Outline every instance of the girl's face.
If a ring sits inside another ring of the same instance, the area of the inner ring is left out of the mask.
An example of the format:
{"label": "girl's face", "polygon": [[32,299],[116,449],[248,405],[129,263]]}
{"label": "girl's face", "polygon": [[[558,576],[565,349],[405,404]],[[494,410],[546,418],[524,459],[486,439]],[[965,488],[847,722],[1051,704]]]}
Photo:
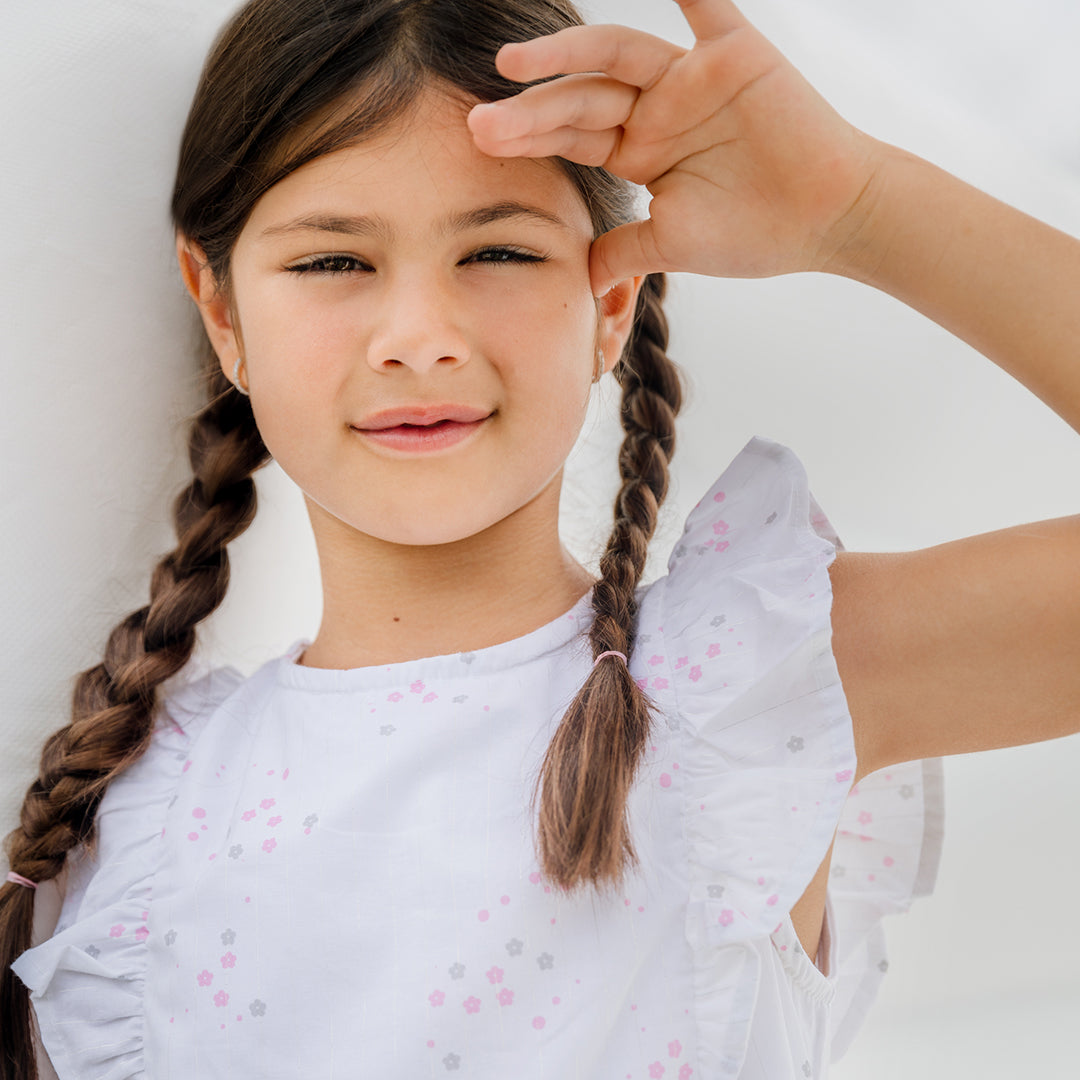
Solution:
{"label": "girl's face", "polygon": [[[375,139],[321,157],[288,176],[260,198],[238,240],[232,257],[231,305],[213,293],[204,267],[195,283],[188,258],[188,286],[198,287],[204,322],[230,379],[238,355],[260,433],[273,457],[314,503],[354,530],[396,544],[427,545],[455,542],[497,523],[561,481],[561,469],[581,429],[601,347],[610,367],[626,343],[640,279],[622,282],[597,304],[590,290],[588,256],[593,232],[579,191],[553,160],[495,159],[478,151],[465,123],[468,108],[433,90],[424,90],[415,113]],[[403,452],[360,433],[375,414],[388,409],[440,405],[469,406],[485,417],[458,443],[435,451]]]}

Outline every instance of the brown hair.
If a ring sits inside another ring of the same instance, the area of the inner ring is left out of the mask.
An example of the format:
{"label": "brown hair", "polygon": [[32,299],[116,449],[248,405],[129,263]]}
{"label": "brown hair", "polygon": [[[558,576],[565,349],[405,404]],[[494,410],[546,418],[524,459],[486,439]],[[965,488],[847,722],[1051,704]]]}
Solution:
{"label": "brown hair", "polygon": [[[226,26],[207,59],[184,132],[171,205],[176,231],[202,248],[220,288],[229,290],[229,259],[238,236],[260,195],[305,162],[372,134],[406,111],[426,84],[469,100],[496,100],[524,89],[500,77],[492,61],[499,45],[547,34],[583,21],[568,0],[252,0]],[[191,420],[188,450],[194,478],[175,500],[173,514],[178,544],[152,572],[149,604],[128,615],[109,635],[102,662],[77,676],[70,722],[46,739],[38,777],[28,788],[18,825],[3,845],[12,869],[38,883],[58,876],[69,851],[81,843],[94,850],[96,810],[109,783],[144,753],[150,742],[158,685],[184,667],[194,650],[197,625],[222,603],[229,581],[228,543],[246,531],[257,511],[253,473],[270,459],[249,404],[225,376],[207,341],[201,363],[207,403]],[[637,859],[627,821],[627,797],[649,734],[653,705],[620,661],[594,667],[551,740],[532,797],[540,796],[536,846],[547,879],[565,892],[581,885],[614,888]],[[626,434],[618,457],[622,484],[593,596],[592,656],[611,650],[632,653],[637,610],[635,595],[666,488],[682,394],[678,370],[666,355],[668,329],[662,306],[666,280],[660,274],[649,276],[639,294],[633,332],[614,373],[622,388],[621,421]],[[0,888],[0,1058],[3,1080],[32,1080],[36,1076],[28,990],[8,967],[31,943],[34,890],[6,882]],[[557,159],[580,191],[597,236],[633,217],[632,187],[604,170]]]}

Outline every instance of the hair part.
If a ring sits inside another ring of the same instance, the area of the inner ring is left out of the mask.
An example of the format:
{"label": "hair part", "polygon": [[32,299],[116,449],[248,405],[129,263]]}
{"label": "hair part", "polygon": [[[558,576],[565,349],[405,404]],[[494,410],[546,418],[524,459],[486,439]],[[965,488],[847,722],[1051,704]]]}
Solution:
{"label": "hair part", "polygon": [[[467,101],[509,97],[525,88],[498,75],[493,59],[500,45],[544,35],[583,22],[569,0],[252,0],[224,27],[205,65],[183,135],[171,206],[175,230],[204,252],[218,288],[228,289],[230,254],[257,200],[275,184],[306,162],[374,135],[405,115],[422,87],[436,86]],[[161,684],[187,665],[196,644],[196,626],[221,605],[229,583],[228,544],[248,528],[258,507],[253,473],[270,460],[249,404],[225,376],[209,343],[204,341],[201,369],[206,403],[191,419],[188,439],[192,478],[173,502],[177,547],[161,559],[151,576],[149,603],[126,616],[108,636],[102,662],[77,675],[69,722],[48,737],[17,825],[3,845],[11,869],[37,883],[57,877],[74,847],[94,852],[97,808],[109,784],[149,748]],[[621,662],[595,665],[576,695],[549,745],[532,796],[540,801],[535,844],[542,872],[561,890],[614,888],[637,859],[627,821],[627,799],[650,732],[654,706]],[[678,368],[668,359],[663,274],[649,275],[638,296],[634,330],[613,372],[622,389],[621,419],[625,434],[619,455],[621,485],[593,599],[592,656],[614,649],[631,656],[637,612],[635,594],[664,497],[682,394]],[[0,886],[0,1080],[36,1080],[30,994],[9,965],[31,945],[35,891],[9,881]],[[633,218],[632,185],[606,171],[557,158],[587,206],[596,236]]]}

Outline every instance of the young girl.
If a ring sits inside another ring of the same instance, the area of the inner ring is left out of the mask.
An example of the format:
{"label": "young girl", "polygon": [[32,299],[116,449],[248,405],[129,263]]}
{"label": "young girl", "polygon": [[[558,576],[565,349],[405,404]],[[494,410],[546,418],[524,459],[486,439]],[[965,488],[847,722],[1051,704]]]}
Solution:
{"label": "young girl", "polygon": [[[851,1041],[886,969],[880,918],[932,889],[940,846],[940,756],[1054,738],[1080,729],[1080,517],[1039,523],[897,556],[844,553],[791,450],[755,437],[694,507],[662,579],[639,585],[674,449],[681,381],[665,353],[664,272],[754,277],[818,269],[889,291],[977,347],[1080,429],[1078,243],[845,123],[727,0],[679,0],[697,42],[688,50],[622,26],[585,27],[565,0],[252,0],[229,25],[208,60],[184,136],[173,202],[179,264],[207,331],[207,403],[191,426],[192,481],[175,503],[178,546],[154,570],[150,602],[114,629],[102,663],[79,676],[71,724],[53,734],[6,850],[12,870],[0,894],[4,1077],[347,1077],[820,1078]],[[185,679],[197,625],[221,603],[228,581],[227,547],[255,515],[253,473],[272,456],[303,491],[320,555],[325,607],[319,632],[245,678],[229,667]],[[565,552],[556,530],[563,464],[581,428],[590,385],[611,370],[622,387],[621,489],[598,581]],[[635,221],[630,180],[653,193],[648,219]]]}

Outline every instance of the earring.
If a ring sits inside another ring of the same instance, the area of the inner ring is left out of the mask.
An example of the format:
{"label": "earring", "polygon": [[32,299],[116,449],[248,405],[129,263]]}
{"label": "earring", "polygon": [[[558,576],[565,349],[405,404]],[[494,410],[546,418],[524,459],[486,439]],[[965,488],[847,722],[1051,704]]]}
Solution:
{"label": "earring", "polygon": [[242,358],[238,357],[234,368],[233,379],[233,384],[238,391],[245,396],[250,396],[248,391],[243,388],[240,384],[239,377],[239,370],[242,363]]}
{"label": "earring", "polygon": [[598,359],[597,372],[595,377],[593,383],[599,382],[603,375],[606,364],[604,354],[601,348],[598,353]]}

